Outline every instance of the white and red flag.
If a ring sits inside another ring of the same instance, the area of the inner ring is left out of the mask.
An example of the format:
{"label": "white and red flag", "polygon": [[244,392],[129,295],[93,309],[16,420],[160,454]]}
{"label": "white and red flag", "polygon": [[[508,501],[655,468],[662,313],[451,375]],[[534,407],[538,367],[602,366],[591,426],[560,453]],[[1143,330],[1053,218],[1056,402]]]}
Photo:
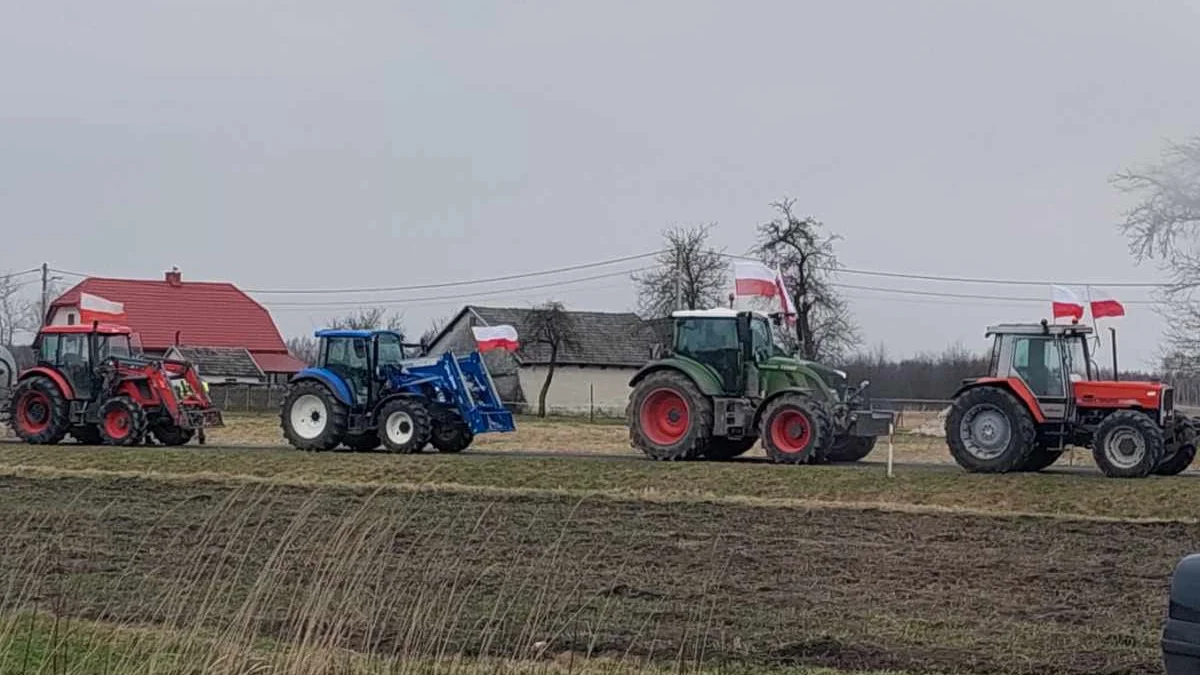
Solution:
{"label": "white and red flag", "polygon": [[734,262],[735,294],[739,296],[754,296],[770,298],[779,298],[782,313],[791,319],[795,316],[796,312],[794,304],[788,292],[782,276],[779,271],[775,270],[760,262],[739,260]]}
{"label": "white and red flag", "polygon": [[1094,320],[1106,317],[1118,317],[1125,316],[1125,310],[1123,305],[1113,297],[1113,295],[1106,290],[1093,287],[1090,290],[1089,297],[1092,316]]}
{"label": "white and red flag", "polygon": [[110,323],[124,323],[127,319],[123,303],[112,301],[97,295],[81,292],[79,302],[80,324],[89,324],[93,322]]}
{"label": "white and red flag", "polygon": [[513,351],[519,349],[518,333],[512,325],[503,324],[494,326],[478,326],[472,327],[479,351],[483,352],[498,349]]}
{"label": "white and red flag", "polygon": [[1052,293],[1052,313],[1055,320],[1061,317],[1070,317],[1076,321],[1082,319],[1085,310],[1083,304],[1071,289],[1062,286],[1052,285],[1051,289]]}

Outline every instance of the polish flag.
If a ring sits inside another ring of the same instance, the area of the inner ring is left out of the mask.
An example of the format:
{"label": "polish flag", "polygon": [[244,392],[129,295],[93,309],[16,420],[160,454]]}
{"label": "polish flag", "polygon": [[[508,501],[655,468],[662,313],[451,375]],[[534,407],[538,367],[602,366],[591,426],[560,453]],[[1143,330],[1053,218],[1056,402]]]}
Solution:
{"label": "polish flag", "polygon": [[80,324],[89,324],[93,322],[112,323],[124,323],[127,319],[123,303],[112,301],[102,297],[81,291],[79,302]]}
{"label": "polish flag", "polygon": [[1070,317],[1077,321],[1083,318],[1084,312],[1084,306],[1073,291],[1065,287],[1052,285],[1052,312],[1055,319],[1062,317]]}
{"label": "polish flag", "polygon": [[510,351],[518,350],[519,345],[517,332],[512,325],[497,325],[495,326],[479,326],[471,327],[477,342],[479,351],[484,352],[496,349],[502,349]]}
{"label": "polish flag", "polygon": [[780,279],[779,275],[776,271],[757,261],[748,261],[736,260],[734,264],[735,292],[737,296],[759,296],[773,298],[779,293],[780,287],[779,283]]}
{"label": "polish flag", "polygon": [[1093,320],[1099,319],[1105,317],[1120,317],[1125,315],[1125,310],[1122,304],[1115,299],[1112,294],[1103,289],[1093,288],[1090,297],[1090,304]]}
{"label": "polish flag", "polygon": [[785,316],[788,323],[793,324],[797,321],[797,314],[795,306],[791,298],[781,273],[776,275],[776,284],[780,298],[782,312]]}

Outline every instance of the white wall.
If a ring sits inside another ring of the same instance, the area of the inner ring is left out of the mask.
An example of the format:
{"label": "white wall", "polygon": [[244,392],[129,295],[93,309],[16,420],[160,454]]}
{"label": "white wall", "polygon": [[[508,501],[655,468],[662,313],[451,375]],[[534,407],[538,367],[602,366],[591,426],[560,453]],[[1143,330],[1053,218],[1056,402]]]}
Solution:
{"label": "white wall", "polygon": [[[79,324],[79,311],[77,307],[71,306],[69,307],[62,307],[56,308],[49,325],[58,325]],[[71,316],[71,320],[67,319]]]}
{"label": "white wall", "polygon": [[[589,386],[594,395],[596,414],[618,416],[623,415],[630,391],[628,382],[636,372],[637,368],[560,366],[556,368],[547,399],[548,412],[577,413],[589,413]],[[535,412],[539,394],[548,370],[547,366],[526,366],[519,369],[519,380],[531,412]]]}

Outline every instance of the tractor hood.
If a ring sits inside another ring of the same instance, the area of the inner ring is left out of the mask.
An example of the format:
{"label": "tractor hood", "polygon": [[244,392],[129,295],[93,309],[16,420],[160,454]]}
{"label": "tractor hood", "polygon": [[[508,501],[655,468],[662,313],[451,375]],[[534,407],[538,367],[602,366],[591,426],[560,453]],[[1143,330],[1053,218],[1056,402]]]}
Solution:
{"label": "tractor hood", "polygon": [[1076,398],[1085,404],[1108,405],[1134,405],[1145,407],[1157,408],[1163,392],[1168,386],[1160,382],[1138,381],[1082,381],[1073,383],[1073,388]]}
{"label": "tractor hood", "polygon": [[831,388],[838,389],[844,386],[847,382],[848,376],[845,372],[826,365],[811,361],[799,359],[791,359],[797,363],[812,370]]}

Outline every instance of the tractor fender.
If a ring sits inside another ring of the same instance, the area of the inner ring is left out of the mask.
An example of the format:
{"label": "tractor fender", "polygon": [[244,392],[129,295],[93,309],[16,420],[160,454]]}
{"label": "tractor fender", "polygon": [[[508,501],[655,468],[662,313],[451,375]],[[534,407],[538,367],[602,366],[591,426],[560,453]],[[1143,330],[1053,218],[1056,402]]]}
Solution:
{"label": "tractor fender", "polygon": [[648,364],[640,369],[630,380],[629,386],[633,388],[652,373],[670,370],[680,372],[689,378],[700,390],[705,396],[720,396],[724,393],[720,380],[712,370],[700,364],[673,358],[669,358]]}
{"label": "tractor fender", "polygon": [[810,389],[799,387],[787,387],[776,390],[766,397],[760,402],[755,410],[753,418],[753,428],[757,430],[761,422],[761,417],[762,413],[771,402],[785,395],[794,394],[799,394],[807,397],[820,404],[825,405],[825,401],[814,395],[814,392]]}
{"label": "tractor fender", "polygon": [[354,394],[347,384],[333,372],[323,368],[305,368],[290,379],[289,385],[303,381],[319,381],[328,388],[340,402],[348,406],[354,406]]}
{"label": "tractor fender", "polygon": [[51,380],[58,386],[64,397],[68,400],[72,400],[75,398],[73,388],[63,375],[55,369],[42,366],[35,366],[23,372],[18,379],[18,383],[37,377],[45,377]]}
{"label": "tractor fender", "polygon": [[954,394],[952,398],[956,399],[966,391],[977,388],[987,386],[1002,388],[1017,397],[1028,409],[1036,422],[1040,424],[1046,421],[1045,415],[1041,409],[1036,397],[1023,380],[1017,377],[1004,378],[992,377],[983,377],[964,383]]}

